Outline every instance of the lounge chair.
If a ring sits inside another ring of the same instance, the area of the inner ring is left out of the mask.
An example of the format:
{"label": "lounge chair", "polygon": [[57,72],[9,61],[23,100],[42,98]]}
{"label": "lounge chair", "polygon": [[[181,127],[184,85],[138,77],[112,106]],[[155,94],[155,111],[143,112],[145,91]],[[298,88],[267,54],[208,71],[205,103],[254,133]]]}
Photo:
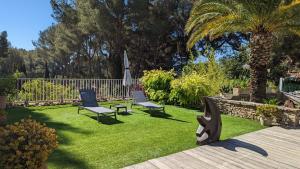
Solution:
{"label": "lounge chair", "polygon": [[81,89],[80,91],[79,89],[82,104],[78,108],[78,115],[80,110],[85,109],[97,114],[97,119],[99,123],[99,116],[102,115],[113,114],[116,120],[117,118],[117,114],[115,110],[114,110],[99,106],[97,102],[96,95],[96,94],[93,90],[87,89]]}
{"label": "lounge chair", "polygon": [[151,110],[155,109],[159,109],[163,111],[164,113],[165,111],[165,107],[148,101],[148,100],[143,91],[133,91],[133,101],[131,107],[134,105],[138,105],[142,106]]}

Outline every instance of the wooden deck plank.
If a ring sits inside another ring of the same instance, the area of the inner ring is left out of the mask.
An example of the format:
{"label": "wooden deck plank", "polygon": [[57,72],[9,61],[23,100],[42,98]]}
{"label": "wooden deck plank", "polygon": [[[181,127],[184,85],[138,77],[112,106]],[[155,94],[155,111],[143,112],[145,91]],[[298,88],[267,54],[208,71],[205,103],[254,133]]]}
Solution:
{"label": "wooden deck plank", "polygon": [[[255,143],[256,145],[261,147],[268,152],[269,159],[270,158],[276,160],[289,165],[291,164],[294,166],[300,166],[299,156],[296,154],[291,152],[291,149],[287,149],[282,147],[282,145],[277,145],[275,146],[267,142],[266,138],[263,142],[263,140],[255,140]],[[245,138],[241,139],[241,140],[246,142],[249,141],[249,142],[253,141],[253,139]],[[275,142],[274,140],[273,142]]]}
{"label": "wooden deck plank", "polygon": [[296,136],[300,137],[300,126],[299,128],[291,129],[286,129],[279,127],[272,127],[267,129],[270,131],[272,131],[285,133],[287,134]]}
{"label": "wooden deck plank", "polygon": [[300,136],[297,136],[293,135],[280,132],[277,132],[269,130],[264,130],[266,131],[260,132],[262,133],[278,137],[282,139],[282,140],[286,140],[293,143],[298,144],[300,144]]}
{"label": "wooden deck plank", "polygon": [[[271,160],[272,154],[266,154],[265,156],[257,154],[259,153],[253,150],[242,147],[236,147],[236,151],[240,152],[238,153],[243,153],[248,154],[248,156],[249,158],[254,160],[255,161],[259,161],[268,165],[272,168],[286,168],[284,169],[293,168],[297,168],[295,167],[281,163],[275,160]],[[232,141],[232,145],[235,145],[234,141],[233,143]],[[239,146],[241,144],[240,142]]]}
{"label": "wooden deck plank", "polygon": [[172,168],[168,166],[169,165],[163,163],[160,161],[156,159],[151,159],[153,160],[149,160],[150,163],[157,167],[161,169],[172,169]]}
{"label": "wooden deck plank", "polygon": [[147,161],[145,162],[131,166],[134,168],[127,168],[130,169],[160,169],[148,161]]}
{"label": "wooden deck plank", "polygon": [[[192,149],[193,150],[188,150],[183,152],[199,160],[207,163],[216,167],[216,168],[223,169],[227,168],[229,166],[227,162],[225,160],[215,156],[210,155],[212,154],[207,154],[207,152],[201,152],[201,153]],[[236,169],[239,167],[233,166],[235,165],[230,165],[231,168]]]}
{"label": "wooden deck plank", "polygon": [[176,169],[178,168],[178,165],[175,164],[171,161],[163,157],[156,159],[162,163],[166,164],[169,168]]}
{"label": "wooden deck plank", "polygon": [[177,164],[183,168],[190,168],[194,169],[201,168],[214,169],[215,167],[203,161],[201,161],[186,154],[182,152],[169,156],[168,156],[170,160],[174,161],[172,162],[176,161],[176,165]]}
{"label": "wooden deck plank", "polygon": [[286,137],[285,136],[281,134],[277,134],[272,132],[266,132],[262,133],[259,133],[269,137],[276,139],[278,139],[282,142],[288,143],[288,145],[296,145],[296,148],[300,148],[300,147],[298,147],[300,144],[300,139],[298,140],[294,138],[295,139]]}
{"label": "wooden deck plank", "polygon": [[219,142],[209,145],[202,146],[174,154],[147,161],[142,163],[127,167],[127,169],[138,169],[142,168],[155,169],[161,168],[162,169],[176,169],[180,168],[189,169],[207,168],[230,169],[236,169],[241,168],[250,169],[254,169],[258,168],[263,169],[275,168],[294,169],[300,169],[300,129],[286,129],[278,127],[273,127],[239,136],[225,141]]}
{"label": "wooden deck plank", "polygon": [[235,151],[235,153],[241,156],[243,161],[247,161],[247,163],[250,163],[255,166],[259,166],[260,168],[264,168],[269,169],[267,168],[278,166],[277,164],[272,164],[274,163],[267,162],[267,158],[263,155],[267,155],[266,153],[262,152],[255,152],[260,150],[255,150],[254,148],[250,146],[246,143],[240,142],[235,141],[237,140],[231,140],[228,142],[221,143],[223,147],[228,149],[231,151]]}
{"label": "wooden deck plank", "polygon": [[258,167],[256,164],[248,163],[244,163],[244,159],[247,158],[247,155],[243,154],[233,151],[232,151],[220,146],[213,146],[211,147],[206,147],[201,149],[201,151],[205,151],[209,152],[214,156],[220,156],[227,160],[226,161],[226,162],[232,165],[237,166],[240,168],[254,169]]}
{"label": "wooden deck plank", "polygon": [[300,150],[298,146],[300,145],[295,145],[278,139],[274,139],[274,138],[263,135],[258,135],[256,136],[262,139],[257,140],[259,139],[253,140],[255,139],[250,137],[246,137],[242,139],[240,140],[242,140],[246,139],[247,141],[252,142],[258,145],[263,145],[261,146],[269,148],[274,149],[272,148],[276,147],[276,150],[280,150],[282,152],[286,152],[290,154],[288,155],[299,155]]}
{"label": "wooden deck plank", "polygon": [[[191,150],[186,151],[186,153],[187,153],[194,156],[194,157],[200,159],[198,160],[204,161],[203,158],[205,159],[205,157],[206,157],[206,161],[208,157],[213,162],[209,162],[212,164],[215,163],[215,168],[234,168],[232,169],[240,168],[238,163],[232,162],[229,163],[226,159],[219,156],[212,156],[212,154],[208,152],[207,153],[205,151],[201,152],[197,151],[193,149]],[[204,158],[203,155],[205,155],[205,156]],[[208,153],[208,156],[207,154]]]}

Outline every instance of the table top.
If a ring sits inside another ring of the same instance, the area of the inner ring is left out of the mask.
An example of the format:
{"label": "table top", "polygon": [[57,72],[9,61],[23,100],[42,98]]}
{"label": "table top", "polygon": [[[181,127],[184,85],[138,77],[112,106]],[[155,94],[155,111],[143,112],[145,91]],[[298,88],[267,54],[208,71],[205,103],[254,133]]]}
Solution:
{"label": "table top", "polygon": [[127,106],[126,105],[118,104],[117,105],[113,105],[114,107],[119,108],[127,108]]}

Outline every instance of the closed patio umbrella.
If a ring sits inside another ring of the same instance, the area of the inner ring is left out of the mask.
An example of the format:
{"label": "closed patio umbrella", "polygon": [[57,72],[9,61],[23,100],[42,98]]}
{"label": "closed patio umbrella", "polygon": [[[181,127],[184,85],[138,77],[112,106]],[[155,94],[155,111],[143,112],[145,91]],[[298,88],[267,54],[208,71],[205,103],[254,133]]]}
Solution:
{"label": "closed patio umbrella", "polygon": [[125,67],[123,81],[123,86],[128,87],[127,93],[127,97],[129,97],[129,88],[132,84],[132,79],[131,74],[129,68],[129,64],[128,57],[126,51],[124,51],[124,69]]}

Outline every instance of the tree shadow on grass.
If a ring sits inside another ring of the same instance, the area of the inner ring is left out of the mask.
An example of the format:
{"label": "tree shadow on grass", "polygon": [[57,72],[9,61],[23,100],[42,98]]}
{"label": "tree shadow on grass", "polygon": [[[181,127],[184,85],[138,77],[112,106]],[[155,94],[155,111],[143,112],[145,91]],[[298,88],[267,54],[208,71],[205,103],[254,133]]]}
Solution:
{"label": "tree shadow on grass", "polygon": [[85,162],[81,160],[75,155],[69,152],[58,149],[54,151],[49,158],[48,163],[48,164],[52,164],[57,168],[62,168],[60,169],[67,168],[72,168],[85,169],[90,167]]}
{"label": "tree shadow on grass", "polygon": [[265,157],[269,156],[268,155],[267,151],[266,151],[262,148],[253,144],[249,143],[236,139],[228,139],[228,140],[217,142],[210,145],[211,146],[218,147],[222,147],[228,150],[237,152],[238,151],[237,149],[238,147],[247,149],[257,153]]}
{"label": "tree shadow on grass", "polygon": [[54,109],[65,108],[72,107],[76,108],[79,106],[75,106],[70,104],[66,104],[64,105],[59,105],[45,106],[33,106],[27,107],[30,109],[36,111],[50,110]]}
{"label": "tree shadow on grass", "polygon": [[[121,121],[114,118],[110,116],[103,115],[99,117],[99,122],[106,125],[111,125],[125,123]],[[97,116],[93,115],[89,115],[85,114],[84,115],[92,119],[97,121]]]}
{"label": "tree shadow on grass", "polygon": [[177,121],[179,122],[190,123],[190,122],[178,119],[172,118],[172,115],[171,115],[167,113],[165,113],[159,110],[145,110],[143,111],[151,116],[151,117],[160,118],[171,120]]}
{"label": "tree shadow on grass", "polygon": [[[59,146],[63,145],[67,146],[73,144],[71,143],[77,140],[72,140],[64,134],[62,133],[65,131],[83,135],[83,136],[92,134],[92,132],[78,128],[66,123],[51,121],[51,118],[44,113],[39,112],[39,111],[46,110],[46,108],[42,109],[38,108],[26,108],[18,107],[20,108],[16,108],[8,110],[8,123],[11,124],[20,120],[24,118],[28,118],[29,116],[33,119],[37,120],[38,122],[45,123],[48,127],[53,128],[56,130],[58,137]],[[53,153],[48,160],[49,165],[50,164],[54,164],[58,168],[88,168],[88,166],[86,162],[77,158],[77,155],[63,150],[58,147]],[[60,107],[63,108],[67,108],[68,106],[64,107]]]}
{"label": "tree shadow on grass", "polygon": [[121,112],[119,112],[118,115],[127,116],[129,116],[134,115],[132,113],[123,111]]}

